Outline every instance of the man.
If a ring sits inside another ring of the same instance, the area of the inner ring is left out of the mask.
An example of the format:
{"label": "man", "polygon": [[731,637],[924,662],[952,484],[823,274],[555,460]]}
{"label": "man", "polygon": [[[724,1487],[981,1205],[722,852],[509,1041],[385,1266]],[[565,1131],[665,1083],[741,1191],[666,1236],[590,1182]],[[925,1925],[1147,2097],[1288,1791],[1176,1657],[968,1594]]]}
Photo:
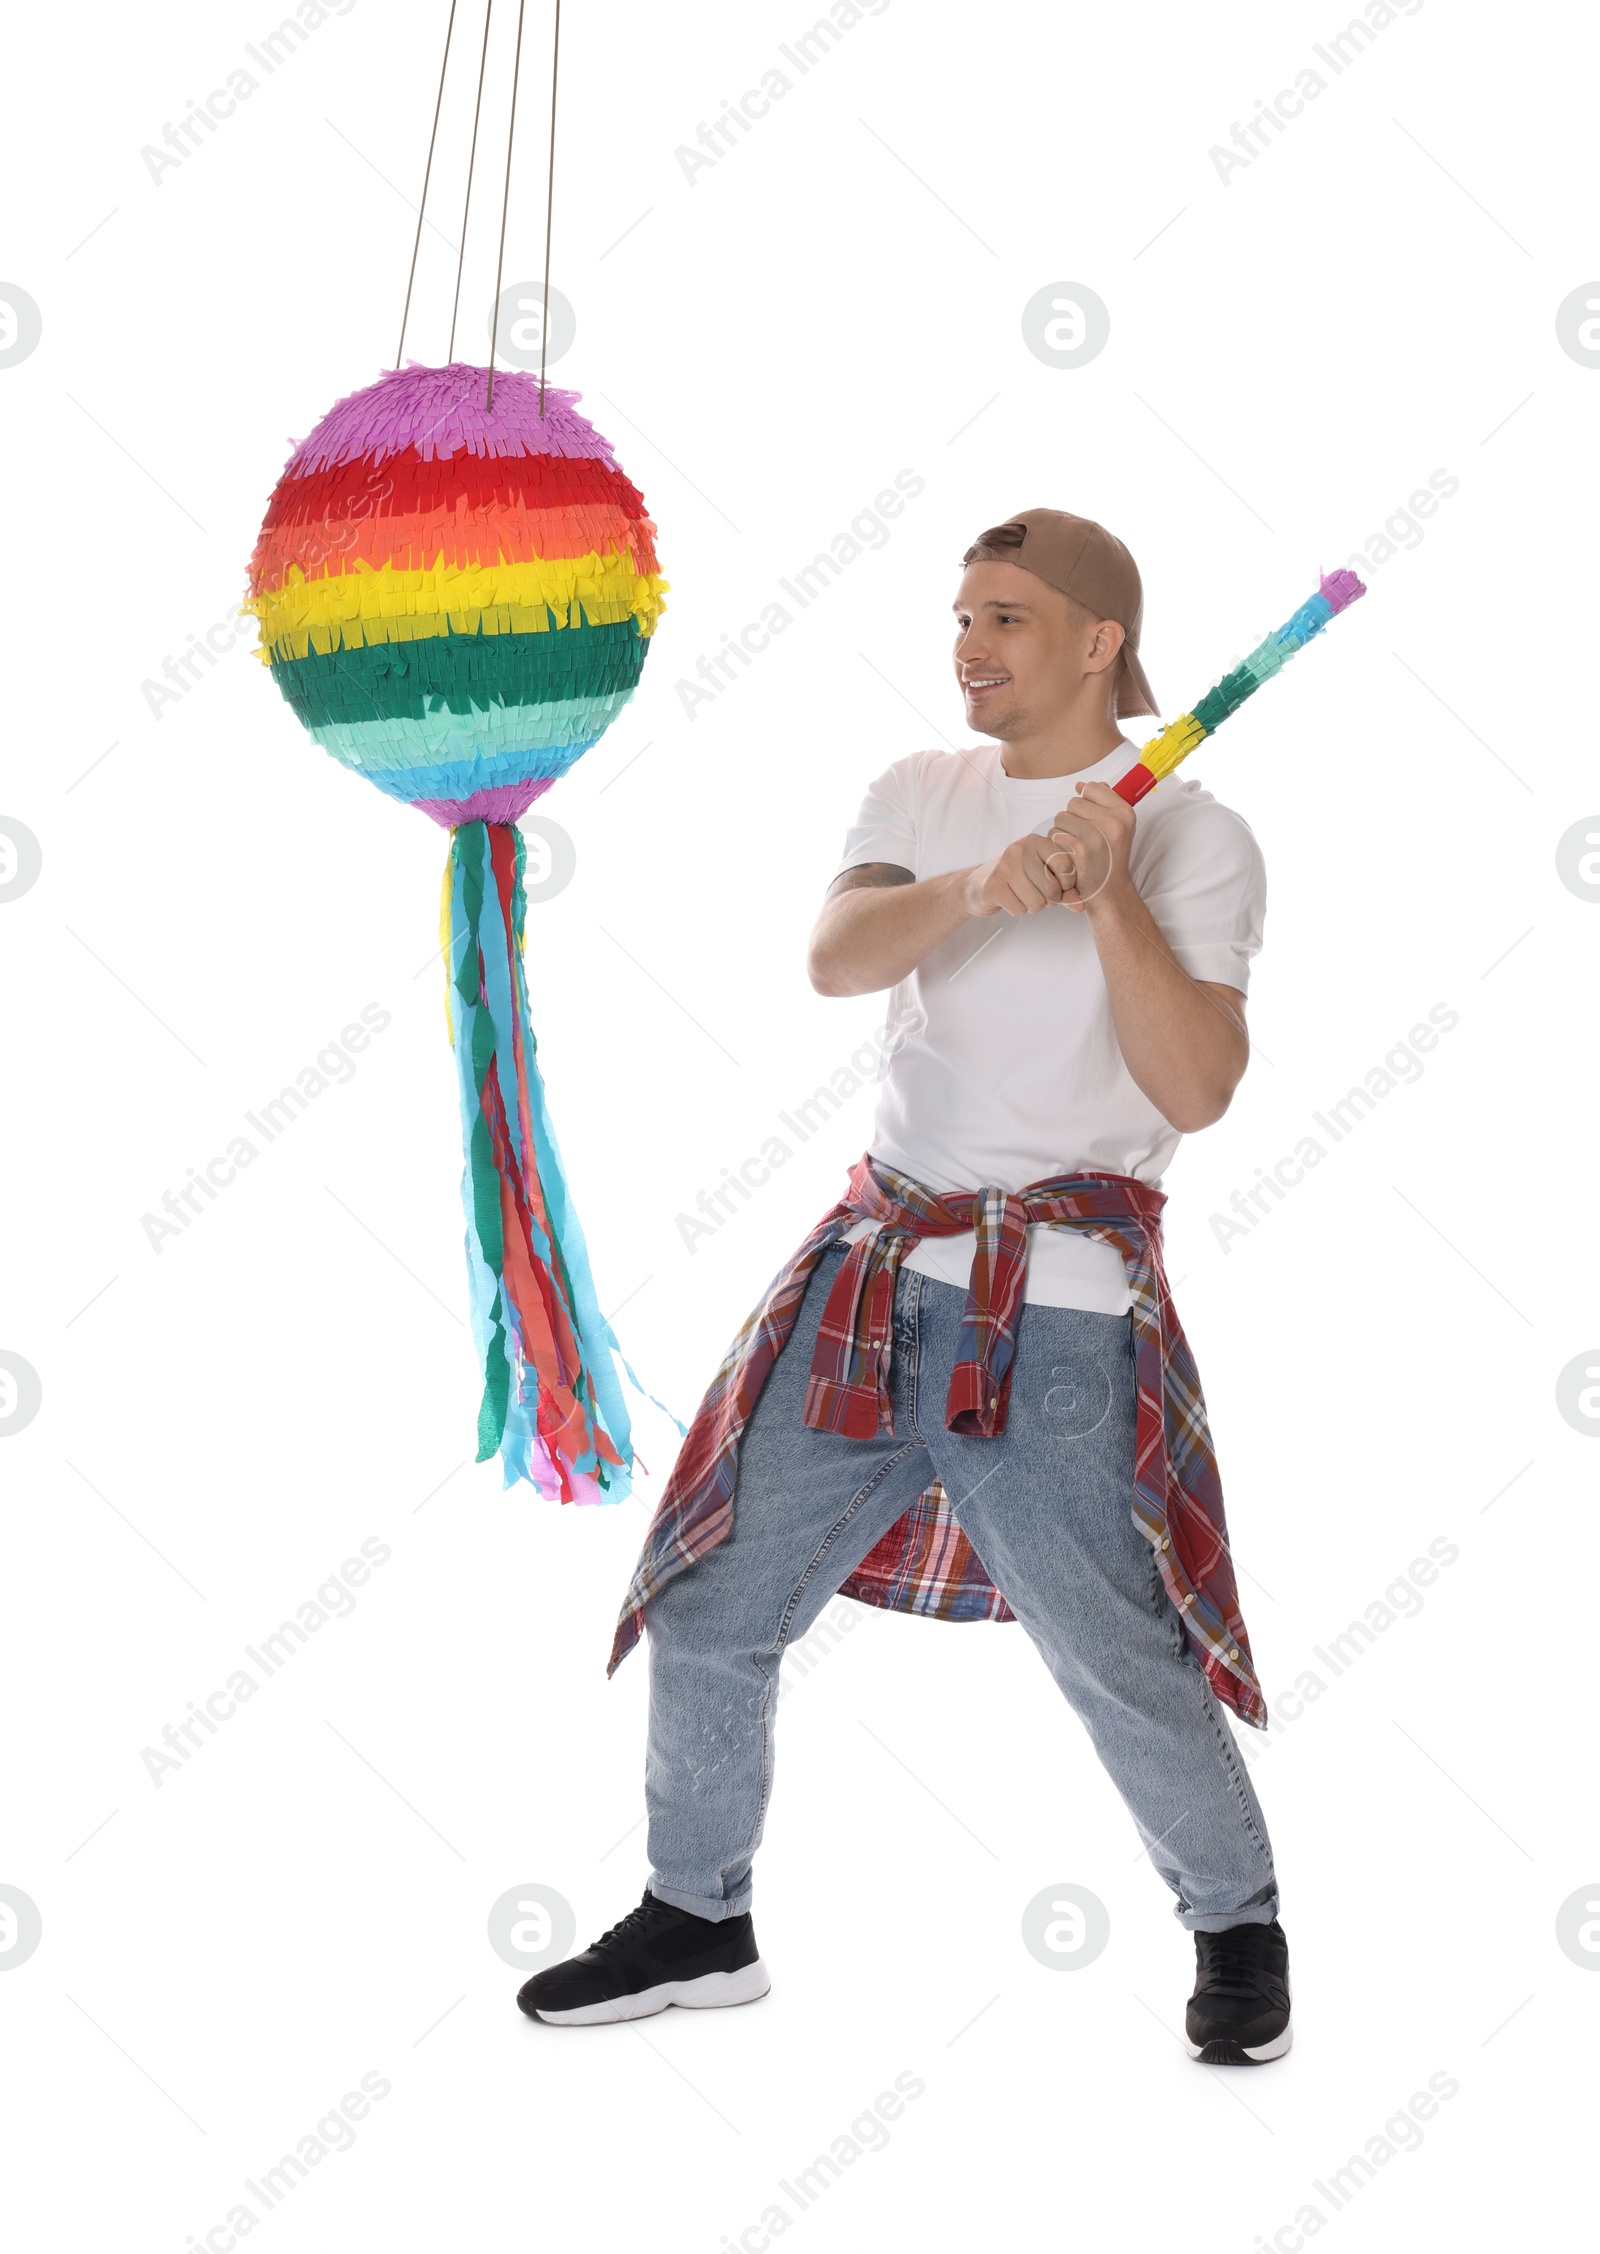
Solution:
{"label": "man", "polygon": [[650,1626],[649,1882],[641,1903],[589,1949],[527,1982],[521,2008],[557,2025],[754,2000],[770,1986],[752,1933],[750,1875],[773,1777],[773,1720],[781,1658],[836,1592],[945,1618],[1018,1618],[1081,1719],[1196,1941],[1198,1973],[1185,2021],[1189,2052],[1208,2063],[1249,2065],[1282,2055],[1291,2042],[1287,1951],[1266,1824],[1220,1708],[1266,1724],[1238,1604],[1200,1385],[1161,1270],[1159,1180],[1181,1137],[1221,1118],[1249,1059],[1243,995],[1264,912],[1264,864],[1246,823],[1176,772],[1132,807],[1111,789],[1136,754],[1117,721],[1156,710],[1139,656],[1142,583],[1124,545],[1086,519],[1035,508],[983,534],[963,559],[953,656],[970,726],[989,746],[901,759],[870,788],[811,938],[809,974],[825,995],[893,991],[891,1048],[869,1153],[736,1339],[681,1450],[622,1612],[611,1667]]}

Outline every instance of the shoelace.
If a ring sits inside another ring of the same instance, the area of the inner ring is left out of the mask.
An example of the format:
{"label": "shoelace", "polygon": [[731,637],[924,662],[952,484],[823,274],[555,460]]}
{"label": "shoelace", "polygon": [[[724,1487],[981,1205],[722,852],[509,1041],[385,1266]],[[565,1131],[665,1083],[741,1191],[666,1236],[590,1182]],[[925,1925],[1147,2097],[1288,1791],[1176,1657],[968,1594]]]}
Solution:
{"label": "shoelace", "polygon": [[1281,1988],[1284,1974],[1275,1936],[1266,1927],[1244,1927],[1217,1934],[1198,1933],[1199,1991],[1209,1994],[1246,1997],[1259,1994],[1266,1983]]}
{"label": "shoelace", "polygon": [[592,1946],[593,1951],[598,1952],[619,1941],[631,1940],[649,1923],[657,1910],[664,1906],[647,1897],[610,1928],[606,1930]]}

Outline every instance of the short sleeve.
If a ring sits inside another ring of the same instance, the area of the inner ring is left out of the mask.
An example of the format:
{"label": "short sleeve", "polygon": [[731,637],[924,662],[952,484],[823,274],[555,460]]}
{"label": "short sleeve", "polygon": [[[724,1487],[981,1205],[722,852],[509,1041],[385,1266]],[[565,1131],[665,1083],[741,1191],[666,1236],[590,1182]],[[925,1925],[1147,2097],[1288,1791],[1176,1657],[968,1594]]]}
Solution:
{"label": "short sleeve", "polygon": [[1249,964],[1262,947],[1266,896],[1265,860],[1246,820],[1207,794],[1173,804],[1135,880],[1141,896],[1181,967],[1195,980],[1232,985],[1242,993],[1248,990]]}
{"label": "short sleeve", "polygon": [[848,829],[836,874],[869,863],[888,863],[917,872],[917,846],[914,769],[916,761],[899,761],[870,785],[853,824]]}

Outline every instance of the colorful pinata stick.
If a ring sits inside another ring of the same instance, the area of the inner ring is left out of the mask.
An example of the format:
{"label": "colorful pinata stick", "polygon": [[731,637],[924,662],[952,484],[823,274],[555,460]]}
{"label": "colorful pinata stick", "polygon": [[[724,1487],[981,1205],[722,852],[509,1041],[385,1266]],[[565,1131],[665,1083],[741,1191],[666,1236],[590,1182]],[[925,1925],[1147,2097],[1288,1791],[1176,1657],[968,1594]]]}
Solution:
{"label": "colorful pinata stick", "polygon": [[1138,761],[1112,787],[1130,804],[1136,804],[1160,779],[1174,768],[1329,622],[1366,592],[1366,587],[1352,571],[1342,570],[1321,576],[1319,591],[1305,602],[1294,615],[1188,711],[1160,729],[1142,749]]}

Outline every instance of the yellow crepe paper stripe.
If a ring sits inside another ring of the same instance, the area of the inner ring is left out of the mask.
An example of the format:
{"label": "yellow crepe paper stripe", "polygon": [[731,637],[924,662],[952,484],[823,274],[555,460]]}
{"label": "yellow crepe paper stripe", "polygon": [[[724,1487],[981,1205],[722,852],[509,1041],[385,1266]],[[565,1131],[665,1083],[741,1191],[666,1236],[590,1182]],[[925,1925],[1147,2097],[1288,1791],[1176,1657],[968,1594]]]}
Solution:
{"label": "yellow crepe paper stripe", "polygon": [[280,588],[252,597],[245,606],[261,619],[263,644],[277,658],[427,638],[443,634],[535,633],[580,624],[617,624],[634,617],[644,635],[653,633],[669,583],[658,573],[640,574],[627,554],[587,556],[487,566],[460,566],[441,562],[421,571],[364,566],[309,580],[293,565]]}
{"label": "yellow crepe paper stripe", "polygon": [[[456,966],[452,964],[450,951],[451,915],[454,863],[453,854],[446,857],[441,889],[439,930],[440,958],[446,968],[446,976],[443,990],[448,1039],[453,1049],[455,1044],[454,1018],[451,1006],[451,985]],[[451,834],[453,840],[456,828],[452,825]]]}
{"label": "yellow crepe paper stripe", "polygon": [[1139,752],[1138,761],[1159,780],[1171,771],[1210,733],[1192,712],[1182,714],[1156,734]]}

